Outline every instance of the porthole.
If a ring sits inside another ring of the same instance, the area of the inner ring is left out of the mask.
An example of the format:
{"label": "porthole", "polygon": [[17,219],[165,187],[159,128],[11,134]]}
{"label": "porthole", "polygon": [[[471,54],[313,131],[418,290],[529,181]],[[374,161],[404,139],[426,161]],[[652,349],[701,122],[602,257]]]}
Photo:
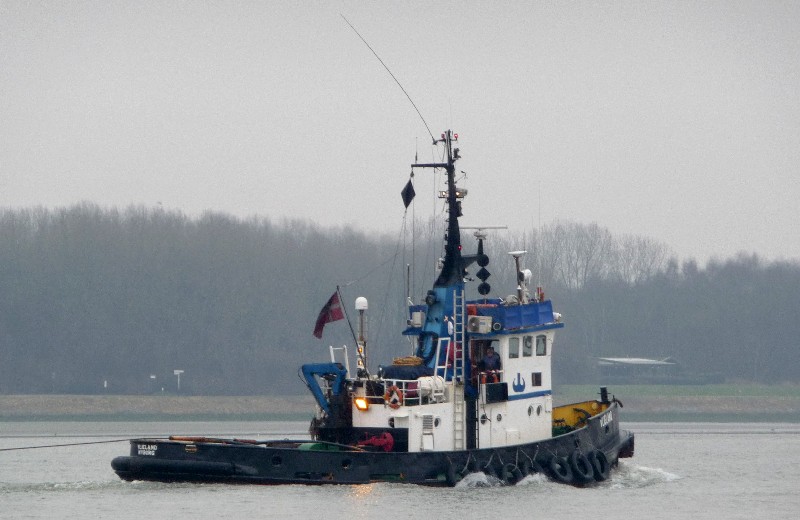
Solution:
{"label": "porthole", "polygon": [[538,405],[536,410],[537,416],[540,416],[542,412],[542,406],[540,405]]}
{"label": "porthole", "polygon": [[440,418],[438,417],[437,416],[434,420],[434,427],[439,427],[440,423]]}
{"label": "porthole", "polygon": [[533,411],[533,407],[531,406],[529,406],[527,410],[528,416],[531,416]]}
{"label": "porthole", "polygon": [[395,420],[393,417],[388,419],[388,423],[389,427],[394,428],[395,426]]}
{"label": "porthole", "polygon": [[498,414],[496,418],[497,421],[500,422],[502,421],[502,415],[500,414]]}

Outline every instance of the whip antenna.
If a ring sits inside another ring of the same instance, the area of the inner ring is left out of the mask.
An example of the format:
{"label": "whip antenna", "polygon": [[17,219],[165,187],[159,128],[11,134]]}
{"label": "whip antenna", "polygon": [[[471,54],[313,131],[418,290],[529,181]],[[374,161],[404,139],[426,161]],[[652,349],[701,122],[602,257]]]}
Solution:
{"label": "whip antenna", "polygon": [[383,66],[398,85],[406,96],[416,111],[430,135],[434,143],[437,142],[420,111],[407,92],[388,67],[369,44],[344,15],[340,13],[340,15],[368,48]]}

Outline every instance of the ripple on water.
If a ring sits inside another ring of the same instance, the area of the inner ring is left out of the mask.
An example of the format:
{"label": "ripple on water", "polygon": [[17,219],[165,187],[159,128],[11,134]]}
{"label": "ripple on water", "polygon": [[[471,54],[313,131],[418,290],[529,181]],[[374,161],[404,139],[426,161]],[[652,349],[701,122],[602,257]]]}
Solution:
{"label": "ripple on water", "polygon": [[110,481],[78,481],[56,482],[43,482],[31,483],[27,482],[15,483],[4,483],[0,484],[0,495],[14,493],[50,493],[73,492],[122,489],[127,484],[122,481]]}

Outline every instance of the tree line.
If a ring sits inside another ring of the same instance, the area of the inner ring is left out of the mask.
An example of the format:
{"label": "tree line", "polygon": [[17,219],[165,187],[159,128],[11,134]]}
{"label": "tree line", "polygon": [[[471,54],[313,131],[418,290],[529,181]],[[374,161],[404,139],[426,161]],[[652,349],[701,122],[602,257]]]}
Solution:
{"label": "tree line", "polygon": [[[409,353],[412,347],[399,334],[405,325],[407,296],[419,301],[433,280],[442,245],[442,229],[429,222],[406,223],[416,239],[412,248],[410,234],[372,236],[351,228],[326,227],[296,220],[240,219],[213,211],[196,218],[157,208],[106,209],[87,203],[66,208],[2,210],[0,221],[0,393],[149,393],[178,391],[175,370],[181,370],[181,392],[197,394],[291,394],[304,391],[296,375],[301,363],[330,360],[329,345],[353,345],[351,330],[344,321],[327,325],[322,342],[311,336],[317,313],[338,285],[351,320],[355,323],[354,298],[369,297],[369,368]],[[525,263],[568,324],[556,339],[555,381],[582,382],[592,378],[596,356],[671,357],[695,370],[721,373],[726,379],[770,383],[799,380],[800,368],[795,343],[800,325],[795,317],[800,297],[800,265],[790,262],[764,262],[754,255],[742,255],[700,268],[694,260],[679,262],[666,246],[645,237],[617,236],[597,225],[560,222],[516,236],[492,233],[485,242],[493,297],[514,293],[514,267],[506,252],[526,248]],[[464,230],[464,252],[476,250]]]}

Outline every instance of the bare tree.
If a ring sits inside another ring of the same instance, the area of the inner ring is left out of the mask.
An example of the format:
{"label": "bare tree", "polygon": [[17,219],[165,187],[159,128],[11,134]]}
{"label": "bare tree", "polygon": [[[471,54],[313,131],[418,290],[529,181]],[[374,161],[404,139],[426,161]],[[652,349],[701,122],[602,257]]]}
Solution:
{"label": "bare tree", "polygon": [[635,285],[648,280],[657,274],[665,271],[671,254],[668,247],[650,238],[631,235],[624,235],[616,243],[616,256],[612,272],[619,280],[631,285]]}
{"label": "bare tree", "polygon": [[545,244],[543,254],[549,255],[549,259],[544,261],[548,268],[552,268],[556,281],[571,290],[581,290],[590,279],[604,279],[612,269],[612,263],[615,251],[615,242],[610,232],[594,223],[588,225],[584,225],[573,222],[559,222],[551,226],[546,227],[543,231],[542,243]]}

